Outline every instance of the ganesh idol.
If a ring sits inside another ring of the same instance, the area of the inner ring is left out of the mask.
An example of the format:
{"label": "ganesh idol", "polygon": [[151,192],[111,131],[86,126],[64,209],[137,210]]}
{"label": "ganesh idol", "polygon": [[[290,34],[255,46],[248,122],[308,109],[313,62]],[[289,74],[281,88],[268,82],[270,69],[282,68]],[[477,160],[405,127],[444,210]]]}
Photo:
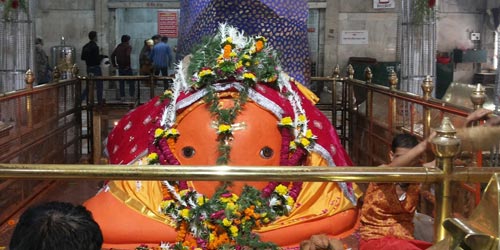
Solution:
{"label": "ganesh idol", "polygon": [[[348,166],[352,164],[329,121],[314,105],[315,96],[283,71],[276,52],[261,35],[250,37],[231,26],[221,23],[216,34],[206,40],[177,66],[173,86],[161,95],[140,106],[123,117],[107,138],[107,149],[110,163],[134,165],[162,165],[166,168],[176,165],[297,166]],[[354,184],[342,182],[258,182],[176,181],[165,180],[161,181],[110,181],[100,192],[84,203],[100,226],[104,236],[104,248],[123,249],[134,249],[141,245],[173,249],[297,249],[301,242],[319,234],[338,239],[351,235],[358,226],[358,212],[356,208],[357,188]]]}

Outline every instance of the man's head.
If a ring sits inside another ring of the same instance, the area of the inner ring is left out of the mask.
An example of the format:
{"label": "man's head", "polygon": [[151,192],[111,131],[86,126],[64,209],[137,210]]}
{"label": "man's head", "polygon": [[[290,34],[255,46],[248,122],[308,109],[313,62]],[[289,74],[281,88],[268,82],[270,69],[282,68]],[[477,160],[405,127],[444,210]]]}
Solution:
{"label": "man's head", "polygon": [[161,38],[161,42],[166,43],[168,42],[168,37],[166,36],[162,36]]}
{"label": "man's head", "polygon": [[155,35],[151,37],[153,38],[151,38],[154,42],[154,44],[156,44],[160,42],[161,36],[158,34]]}
{"label": "man's head", "polygon": [[[398,134],[393,138],[391,146],[391,150],[390,155],[391,161],[400,156],[403,155],[418,144],[419,143],[417,138],[413,135],[407,134]],[[415,166],[420,165],[420,159],[418,158],[410,165]]]}
{"label": "man's head", "polygon": [[35,45],[43,45],[43,42],[42,38],[37,37],[35,41]]}
{"label": "man's head", "polygon": [[12,250],[51,250],[55,249],[62,250],[98,250],[102,248],[103,238],[99,225],[95,222],[90,212],[84,207],[80,205],[76,206],[69,203],[59,202],[49,202],[28,208],[21,216],[12,236],[9,247]]}
{"label": "man's head", "polygon": [[97,41],[97,32],[95,31],[90,31],[88,34],[88,36],[89,40],[96,41]]}
{"label": "man's head", "polygon": [[122,35],[121,40],[122,43],[127,42],[129,42],[131,38],[129,35]]}

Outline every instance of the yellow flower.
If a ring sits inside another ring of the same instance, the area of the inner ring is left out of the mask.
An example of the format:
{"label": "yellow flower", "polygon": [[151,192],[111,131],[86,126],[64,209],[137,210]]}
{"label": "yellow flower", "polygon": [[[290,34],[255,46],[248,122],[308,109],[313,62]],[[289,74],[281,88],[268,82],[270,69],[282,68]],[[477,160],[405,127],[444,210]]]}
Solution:
{"label": "yellow flower", "polygon": [[291,150],[292,149],[293,150],[297,148],[295,147],[297,147],[295,142],[293,141],[291,141],[289,146]]}
{"label": "yellow flower", "polygon": [[227,37],[226,40],[227,42],[232,43],[233,43],[233,38],[231,37]]}
{"label": "yellow flower", "polygon": [[234,212],[236,210],[236,206],[234,202],[228,202],[226,205],[226,209]]}
{"label": "yellow flower", "polygon": [[185,196],[188,192],[190,190],[187,189],[183,189],[185,190],[180,190],[179,193],[180,196]]}
{"label": "yellow flower", "polygon": [[253,73],[249,72],[247,72],[243,74],[243,78],[246,79],[253,80],[251,81],[256,81],[256,77]]}
{"label": "yellow flower", "polygon": [[243,54],[243,59],[248,60],[252,59],[251,58],[250,55],[246,54],[244,56]]}
{"label": "yellow flower", "polygon": [[298,117],[299,122],[300,122],[304,123],[306,120],[306,116],[304,114],[300,114]]}
{"label": "yellow flower", "polygon": [[292,206],[293,206],[295,201],[294,200],[290,195],[288,198],[287,196],[287,205]]}
{"label": "yellow flower", "polygon": [[205,76],[208,75],[212,75],[213,73],[214,72],[210,69],[205,69],[201,70],[198,74],[198,75],[200,78]]}
{"label": "yellow flower", "polygon": [[218,133],[226,133],[231,131],[231,125],[224,124],[220,124],[218,128]]}
{"label": "yellow flower", "polygon": [[312,129],[308,129],[306,132],[306,133],[305,137],[309,139],[312,138],[313,138],[314,135],[313,134],[311,130]]}
{"label": "yellow flower", "polygon": [[190,209],[185,208],[183,209],[182,209],[180,214],[181,216],[181,217],[185,218],[189,218],[190,213]]}
{"label": "yellow flower", "polygon": [[279,185],[275,188],[275,190],[276,192],[281,195],[284,195],[288,193],[288,188],[285,186],[281,184]]}
{"label": "yellow flower", "polygon": [[238,235],[238,228],[236,226],[232,225],[230,228],[230,231],[233,237],[239,236]]}
{"label": "yellow flower", "polygon": [[237,55],[233,50],[230,54],[231,58],[232,57],[238,56]]}
{"label": "yellow flower", "polygon": [[170,204],[174,201],[172,200],[165,200],[160,203],[160,207],[163,209],[170,206]]}
{"label": "yellow flower", "polygon": [[216,238],[216,237],[214,233],[210,233],[209,238],[209,242],[214,242]]}
{"label": "yellow flower", "polygon": [[231,226],[232,222],[233,221],[226,219],[228,218],[224,218],[222,222],[224,226],[228,227]]}
{"label": "yellow flower", "polygon": [[149,161],[154,161],[158,159],[158,154],[154,152],[152,153],[150,153],[147,157]]}
{"label": "yellow flower", "polygon": [[172,95],[173,93],[170,89],[166,89],[168,90],[165,90],[163,94],[166,95]]}
{"label": "yellow flower", "polygon": [[174,128],[170,128],[172,129],[168,129],[166,132],[167,137],[168,135],[173,136],[178,136],[179,134],[178,130]]}
{"label": "yellow flower", "polygon": [[279,125],[286,126],[292,126],[293,124],[293,119],[292,121],[291,117],[287,116],[288,117],[283,117],[280,122]]}
{"label": "yellow flower", "polygon": [[262,220],[264,223],[269,223],[270,221],[271,220],[267,217]]}
{"label": "yellow flower", "polygon": [[157,128],[155,131],[155,138],[160,138],[163,134],[164,130],[160,128]]}
{"label": "yellow flower", "polygon": [[270,83],[276,81],[277,79],[277,75],[275,74],[270,77],[266,79],[265,80],[265,81]]}
{"label": "yellow flower", "polygon": [[300,140],[300,144],[304,146],[305,147],[309,146],[310,142],[309,139],[305,138],[301,138]]}
{"label": "yellow flower", "polygon": [[239,199],[239,196],[233,193],[231,199],[234,203],[235,202]]}
{"label": "yellow flower", "polygon": [[199,196],[197,199],[197,204],[200,206],[204,204],[205,202],[205,198],[203,196]]}

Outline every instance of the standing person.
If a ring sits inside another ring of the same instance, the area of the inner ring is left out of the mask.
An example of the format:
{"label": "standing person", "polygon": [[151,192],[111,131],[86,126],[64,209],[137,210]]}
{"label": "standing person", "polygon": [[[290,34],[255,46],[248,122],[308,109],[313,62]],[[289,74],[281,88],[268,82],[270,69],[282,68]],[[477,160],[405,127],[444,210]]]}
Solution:
{"label": "standing person", "polygon": [[9,246],[10,250],[100,250],[103,242],[103,238],[101,230],[99,226],[94,220],[90,211],[80,205],[76,206],[72,204],[63,202],[48,202],[28,208],[21,216],[14,230]]}
{"label": "standing person", "polygon": [[144,41],[144,45],[139,55],[140,75],[151,75],[153,72],[153,63],[150,57],[151,52],[154,45],[154,41],[152,39],[148,39]]}
{"label": "standing person", "polygon": [[154,74],[157,75],[167,76],[168,76],[168,68],[171,64],[173,60],[173,58],[172,51],[170,47],[167,43],[168,41],[168,37],[164,36],[163,36],[158,44],[154,45],[153,49],[152,49],[150,57],[153,62],[154,68]]}
{"label": "standing person", "polygon": [[[111,62],[113,67],[118,68],[119,76],[130,76],[134,74],[132,74],[131,61],[130,59],[132,48],[129,43],[130,39],[130,35],[123,35],[121,38],[121,42],[114,50],[111,55]],[[119,81],[120,96],[120,100],[123,101],[125,100],[125,83],[124,79]],[[135,83],[132,79],[128,81],[129,89],[129,95],[132,100],[135,93]]]}
{"label": "standing person", "polygon": [[161,39],[161,35],[157,34],[155,36],[154,34],[151,38],[152,41],[153,39],[154,45],[155,45],[159,43]]}
{"label": "standing person", "polygon": [[[405,183],[370,183],[365,193],[361,213],[361,224],[360,231],[361,237],[359,250],[379,249],[380,250],[403,249],[412,250],[425,249],[433,244],[414,239],[414,227],[413,220],[418,202],[419,198],[420,184],[416,183],[409,184]],[[388,166],[417,166],[421,164],[419,157],[421,153],[425,152],[429,139],[419,143],[415,136],[407,134],[401,134],[394,137],[392,144],[390,156],[392,162]]]}
{"label": "standing person", "polygon": [[35,77],[36,79],[38,84],[42,84],[46,83],[50,81],[50,70],[48,57],[43,48],[43,40],[40,38],[36,38],[35,45]]}
{"label": "standing person", "polygon": [[[102,73],[100,65],[101,61],[103,57],[99,52],[99,47],[97,44],[97,31],[90,31],[88,34],[89,41],[82,49],[81,59],[86,62],[87,72],[88,75],[92,74],[94,76],[102,76]],[[104,104],[103,97],[103,82],[99,80],[94,83],[96,83],[96,87],[98,104],[100,105]],[[82,95],[82,100],[86,100],[88,97],[88,88],[85,89]]]}

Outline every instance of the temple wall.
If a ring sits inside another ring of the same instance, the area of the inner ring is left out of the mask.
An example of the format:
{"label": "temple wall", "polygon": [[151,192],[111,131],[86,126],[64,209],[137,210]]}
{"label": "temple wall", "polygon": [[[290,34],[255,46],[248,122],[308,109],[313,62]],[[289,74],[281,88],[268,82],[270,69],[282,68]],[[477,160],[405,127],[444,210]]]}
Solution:
{"label": "temple wall", "polygon": [[[50,56],[50,46],[59,45],[61,36],[65,37],[67,45],[75,46],[77,53],[77,62],[83,72],[85,68],[79,58],[81,47],[88,41],[87,34],[90,30],[98,31],[99,44],[103,53],[108,55],[115,46],[121,34],[117,34],[117,30],[122,28],[117,23],[124,14],[119,12],[122,8],[135,8],[127,13],[127,18],[136,23],[125,28],[134,30],[130,33],[139,34],[133,42],[134,51],[138,54],[147,30],[139,24],[151,24],[151,20],[146,18],[154,18],[147,8],[143,8],[146,4],[159,2],[134,1],[88,0],[75,1],[69,0],[53,0],[51,1],[33,1],[36,6],[35,16],[36,34],[44,39],[45,48]],[[344,69],[350,56],[371,57],[383,62],[397,61],[397,33],[398,9],[401,1],[396,0],[396,7],[391,9],[373,9],[373,0],[329,0],[321,5],[324,10],[325,19],[323,32],[324,42],[324,74],[330,74],[332,68],[338,64]],[[476,1],[460,0],[440,0],[439,4],[438,35],[438,51],[449,52],[455,48],[469,48],[473,46],[483,46],[491,52],[493,47],[493,39],[492,32],[483,28],[485,19],[484,12],[487,7],[498,6],[495,2],[483,0]],[[368,30],[368,44],[343,44],[340,38],[343,31]],[[478,70],[477,65],[464,63],[456,65],[453,80],[466,82],[471,80],[472,72]],[[469,38],[470,32],[480,32],[483,39],[479,45],[472,43]],[[170,6],[179,6],[177,1],[161,1],[160,5],[154,5],[153,9],[157,8],[166,9]],[[481,68],[491,68],[493,54],[489,53],[488,63],[481,65]]]}

